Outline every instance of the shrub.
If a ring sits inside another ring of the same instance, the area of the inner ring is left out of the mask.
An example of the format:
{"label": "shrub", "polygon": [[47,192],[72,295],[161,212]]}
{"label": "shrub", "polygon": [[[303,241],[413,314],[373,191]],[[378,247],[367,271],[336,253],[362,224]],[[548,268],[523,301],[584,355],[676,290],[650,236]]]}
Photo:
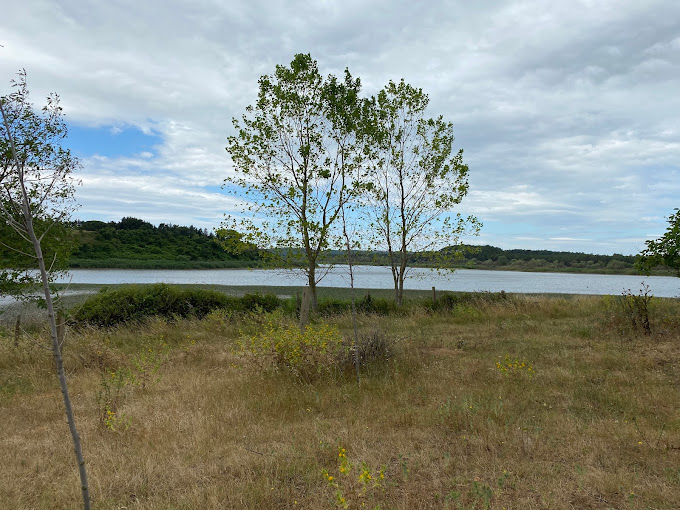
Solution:
{"label": "shrub", "polygon": [[430,302],[427,306],[434,311],[450,311],[455,309],[461,305],[473,305],[503,302],[508,301],[511,297],[504,291],[496,293],[488,292],[477,292],[441,293],[434,304]]}
{"label": "shrub", "polygon": [[[374,330],[358,336],[357,348],[359,367],[365,368],[387,362],[393,359],[395,354],[395,350],[394,341],[383,332],[378,330]],[[353,342],[345,341],[345,348],[341,350],[339,354],[338,363],[347,370],[354,368],[355,359],[354,356]]]}
{"label": "shrub", "polygon": [[240,298],[236,298],[232,304],[236,306],[239,311],[255,311],[260,310],[264,312],[271,312],[282,306],[281,300],[275,294],[264,294],[256,293],[254,294],[247,294]]}
{"label": "shrub", "polygon": [[73,314],[72,322],[105,327],[142,320],[154,316],[170,319],[191,317],[202,318],[216,309],[243,311],[270,311],[281,305],[279,299],[273,295],[248,294],[240,298],[231,297],[217,291],[186,289],[165,284],[157,284],[149,286],[128,285],[93,296],[84,302]]}
{"label": "shrub", "polygon": [[317,307],[317,311],[321,316],[327,317],[335,315],[339,315],[346,312],[351,310],[351,300],[345,300],[329,298],[319,299]]}
{"label": "shrub", "polygon": [[602,301],[608,313],[608,324],[615,327],[622,335],[631,332],[635,334],[641,331],[646,335],[651,335],[650,312],[655,302],[649,287],[643,283],[638,294],[635,294],[629,289],[623,291],[621,296],[603,296]]}
{"label": "shrub", "polygon": [[356,303],[356,307],[358,312],[369,314],[384,315],[389,315],[400,311],[393,299],[375,298],[369,294],[365,294],[367,295],[360,299]]}
{"label": "shrub", "polygon": [[262,331],[252,336],[242,335],[237,342],[235,352],[240,355],[249,357],[263,369],[271,368],[276,371],[287,372],[304,381],[309,382],[324,374],[328,374],[335,369],[339,353],[343,348],[343,342],[337,328],[325,324],[317,325],[307,325],[303,332],[295,325],[282,326],[270,317]]}

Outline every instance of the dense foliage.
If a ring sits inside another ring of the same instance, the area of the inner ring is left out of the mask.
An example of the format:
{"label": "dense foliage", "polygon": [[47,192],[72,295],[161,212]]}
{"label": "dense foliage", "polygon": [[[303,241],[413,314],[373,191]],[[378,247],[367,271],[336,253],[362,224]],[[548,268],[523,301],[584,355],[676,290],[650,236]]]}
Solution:
{"label": "dense foliage", "polygon": [[184,289],[180,287],[163,284],[156,284],[151,286],[127,285],[115,290],[105,291],[90,298],[74,312],[72,320],[76,323],[107,327],[142,320],[149,317],[180,318],[192,317],[201,318],[216,309],[236,311],[250,311],[254,310],[271,311],[282,304],[275,295],[252,294],[241,297],[231,297],[217,291]]}
{"label": "dense foliage", "polygon": [[658,266],[664,266],[675,271],[676,275],[680,276],[680,209],[676,209],[674,213],[668,219],[669,225],[664,235],[658,239],[646,241],[646,247],[642,252],[637,266],[643,271],[648,273],[654,268]]}
{"label": "dense foliage", "polygon": [[232,230],[220,230],[217,235],[204,229],[161,223],[158,227],[137,218],[125,217],[119,222],[84,221],[75,224],[79,232],[80,245],[71,258],[71,267],[107,267],[172,268],[195,267],[201,268],[220,267],[237,267],[258,265],[259,256],[256,246],[241,242],[241,234]]}

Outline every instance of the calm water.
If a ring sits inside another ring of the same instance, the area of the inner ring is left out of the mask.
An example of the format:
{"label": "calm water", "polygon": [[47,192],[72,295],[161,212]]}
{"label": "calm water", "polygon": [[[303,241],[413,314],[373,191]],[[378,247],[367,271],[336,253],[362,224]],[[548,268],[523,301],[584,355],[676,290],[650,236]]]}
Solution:
{"label": "calm water", "polygon": [[[643,281],[650,286],[653,295],[661,297],[680,297],[680,278],[652,276],[648,277],[625,275],[608,275],[471,270],[459,269],[452,273],[438,274],[435,270],[415,268],[409,273],[412,277],[405,284],[406,288],[427,290],[434,286],[439,290],[466,291],[502,291],[520,293],[606,294],[619,295],[625,288],[637,293]],[[219,269],[213,270],[164,270],[74,269],[70,273],[72,283],[110,284],[131,283],[152,283],[161,282],[183,284],[199,284],[265,286],[304,286],[306,281],[300,272],[280,270]],[[383,266],[357,266],[355,270],[355,288],[393,288],[390,269]],[[350,286],[346,267],[337,266],[318,284],[322,286],[339,287]]]}

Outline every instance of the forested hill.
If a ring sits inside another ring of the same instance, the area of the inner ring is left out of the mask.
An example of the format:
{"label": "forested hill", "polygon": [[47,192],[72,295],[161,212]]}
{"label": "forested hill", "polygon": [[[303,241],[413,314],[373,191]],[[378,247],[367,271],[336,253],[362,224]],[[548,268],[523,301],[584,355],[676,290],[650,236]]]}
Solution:
{"label": "forested hill", "polygon": [[[78,247],[71,256],[70,267],[144,268],[204,268],[255,267],[260,264],[257,247],[241,242],[241,235],[233,230],[221,231],[219,237],[205,229],[161,223],[158,227],[137,218],[126,217],[119,222],[84,221],[75,223],[77,233]],[[224,245],[230,247],[229,251],[225,250]]]}

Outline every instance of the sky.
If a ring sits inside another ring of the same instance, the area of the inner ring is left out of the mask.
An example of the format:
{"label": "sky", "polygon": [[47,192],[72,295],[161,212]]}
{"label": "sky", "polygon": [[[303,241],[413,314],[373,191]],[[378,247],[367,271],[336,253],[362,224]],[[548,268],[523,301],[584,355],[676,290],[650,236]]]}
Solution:
{"label": "sky", "polygon": [[462,241],[511,248],[634,254],[644,248],[644,241],[664,234],[667,218],[680,203],[680,1],[672,0],[401,1],[397,0],[292,1],[146,0],[142,1],[26,0],[3,5],[0,25],[0,95],[11,92],[10,81],[19,69],[25,68],[32,101],[40,107],[49,92],[58,92],[70,132],[66,144],[80,159],[77,218],[109,221],[132,215],[155,224],[165,222],[211,229],[219,226],[225,215],[238,213],[239,200],[224,193],[221,186],[234,167],[225,149],[234,117],[240,117],[256,99],[259,76],[273,73],[277,64],[288,65],[296,53],[310,53],[324,74],[341,75],[346,67],[362,81],[364,95],[376,94],[388,81],[404,79],[429,94],[428,116],[440,116],[454,124],[456,149],[464,148],[464,161],[470,166],[469,192],[457,212],[474,215],[485,224],[480,235]]}

